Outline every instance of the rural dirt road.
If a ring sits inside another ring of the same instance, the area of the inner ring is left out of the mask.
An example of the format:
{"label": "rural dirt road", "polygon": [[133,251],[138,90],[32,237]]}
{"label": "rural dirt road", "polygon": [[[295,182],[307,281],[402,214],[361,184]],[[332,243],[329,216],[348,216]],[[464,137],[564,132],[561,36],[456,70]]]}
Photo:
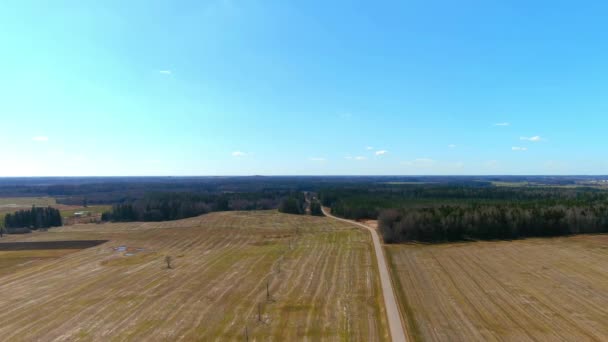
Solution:
{"label": "rural dirt road", "polygon": [[369,226],[353,221],[334,216],[327,212],[323,206],[321,211],[328,217],[341,221],[350,223],[366,229],[371,233],[377,261],[387,316],[392,341],[399,342],[403,342],[407,341],[404,327],[401,318],[392,283],[383,250],[377,232]]}

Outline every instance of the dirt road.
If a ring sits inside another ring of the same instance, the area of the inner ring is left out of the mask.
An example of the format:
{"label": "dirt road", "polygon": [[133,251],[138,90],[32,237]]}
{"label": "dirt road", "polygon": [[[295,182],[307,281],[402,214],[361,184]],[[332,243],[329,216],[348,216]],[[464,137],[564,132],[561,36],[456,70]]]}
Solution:
{"label": "dirt road", "polygon": [[383,251],[377,232],[369,226],[353,221],[336,217],[327,212],[323,206],[322,210],[325,215],[331,218],[356,225],[366,229],[371,233],[375,251],[381,283],[391,337],[393,342],[406,342],[406,337],[405,330],[401,318],[395,294]]}

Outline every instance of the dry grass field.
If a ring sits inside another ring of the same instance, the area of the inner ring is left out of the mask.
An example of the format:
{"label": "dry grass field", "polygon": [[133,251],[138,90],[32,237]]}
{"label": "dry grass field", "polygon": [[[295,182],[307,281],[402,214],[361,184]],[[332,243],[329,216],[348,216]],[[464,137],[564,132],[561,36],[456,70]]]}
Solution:
{"label": "dry grass field", "polygon": [[[22,241],[109,240],[103,244],[82,250],[68,249],[1,251],[0,278],[0,336],[7,341],[91,341],[179,341],[245,340],[246,328],[250,341],[270,340],[283,341],[307,340],[356,341],[383,341],[389,339],[369,233],[346,224],[323,218],[280,214],[274,211],[215,213],[185,220],[156,223],[129,223],[77,225],[1,239],[0,243]],[[164,259],[168,255],[172,257],[173,269],[167,269]],[[268,283],[270,299],[265,292]]]}
{"label": "dry grass field", "polygon": [[434,341],[608,341],[608,235],[584,235],[572,237],[547,239],[532,239],[515,241],[463,243],[438,245],[398,245],[385,247],[391,260],[393,277],[396,278],[401,307],[407,316],[410,334],[415,340]]}
{"label": "dry grass field", "polygon": [[40,206],[51,206],[56,204],[56,199],[49,197],[7,197],[9,198],[0,197],[0,208],[20,207],[27,208],[33,205]]}

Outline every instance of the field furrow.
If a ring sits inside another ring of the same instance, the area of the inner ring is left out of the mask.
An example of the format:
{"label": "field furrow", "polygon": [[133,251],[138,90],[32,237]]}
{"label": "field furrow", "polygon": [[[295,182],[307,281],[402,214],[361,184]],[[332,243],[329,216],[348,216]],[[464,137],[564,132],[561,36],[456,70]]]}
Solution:
{"label": "field furrow", "polygon": [[460,243],[433,245],[409,244],[387,246],[392,272],[396,278],[401,306],[408,317],[409,328],[416,340],[433,341],[489,341],[493,340],[520,341],[608,341],[608,279],[608,235],[585,235],[562,238],[519,240],[515,241]]}
{"label": "field furrow", "polygon": [[[250,340],[323,340],[384,341],[389,337],[378,291],[377,271],[374,266],[369,235],[348,225],[323,218],[288,215],[267,211],[216,213],[179,221],[77,225],[21,236],[8,236],[1,241],[31,241],[108,240],[101,245],[68,253],[50,253],[43,251],[20,251],[10,263],[0,264],[0,291],[6,295],[0,296],[0,334],[4,340],[17,341],[43,340],[47,341],[90,340],[125,341],[134,340],[157,341],[205,341],[244,340],[246,330]],[[172,269],[168,269],[164,259],[171,256]],[[270,299],[265,295],[268,283]],[[258,303],[261,310],[258,318]]]}

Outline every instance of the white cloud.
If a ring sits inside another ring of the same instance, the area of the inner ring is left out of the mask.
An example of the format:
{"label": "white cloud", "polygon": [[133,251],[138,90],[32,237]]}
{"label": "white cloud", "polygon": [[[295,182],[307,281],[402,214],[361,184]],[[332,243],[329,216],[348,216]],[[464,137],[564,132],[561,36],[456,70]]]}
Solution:
{"label": "white cloud", "polygon": [[352,160],[354,158],[350,156],[345,156],[344,158],[348,160]]}
{"label": "white cloud", "polygon": [[353,159],[358,160],[366,160],[367,158],[363,156],[357,156]]}
{"label": "white cloud", "polygon": [[510,123],[508,122],[503,122],[499,123],[495,123],[494,126],[499,126],[503,127],[510,126]]}
{"label": "white cloud", "polygon": [[529,149],[526,147],[521,147],[516,146],[512,147],[512,150],[515,151],[526,151]]}
{"label": "white cloud", "polygon": [[46,142],[50,139],[46,136],[36,136],[32,138],[33,141],[42,142]]}
{"label": "white cloud", "polygon": [[369,146],[368,147],[367,145],[366,150],[370,151],[374,149],[373,147]]}
{"label": "white cloud", "polygon": [[534,136],[532,137],[520,137],[520,140],[524,141],[537,142],[544,140],[539,136]]}
{"label": "white cloud", "polygon": [[243,157],[247,155],[247,153],[240,151],[235,151],[230,154],[234,157]]}
{"label": "white cloud", "polygon": [[326,159],[321,157],[313,157],[309,158],[310,161],[314,161],[321,162],[326,161]]}
{"label": "white cloud", "polygon": [[160,70],[159,73],[165,75],[171,75],[172,73],[172,71],[170,70]]}
{"label": "white cloud", "polygon": [[380,151],[376,151],[375,154],[377,156],[379,156],[384,155],[388,153],[388,151],[384,150],[378,150]]}
{"label": "white cloud", "polygon": [[457,147],[455,144],[450,144],[449,143],[448,148],[453,149]]}

